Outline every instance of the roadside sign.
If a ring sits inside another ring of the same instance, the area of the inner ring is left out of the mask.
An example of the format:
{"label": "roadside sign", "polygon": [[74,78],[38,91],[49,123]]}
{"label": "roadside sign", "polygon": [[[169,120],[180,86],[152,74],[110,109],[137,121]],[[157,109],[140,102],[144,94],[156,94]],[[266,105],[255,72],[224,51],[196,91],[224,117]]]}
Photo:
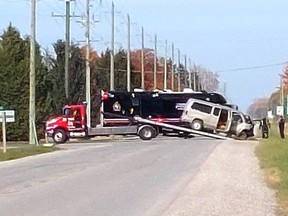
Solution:
{"label": "roadside sign", "polygon": [[284,111],[283,106],[277,106],[276,114],[279,115],[283,115],[284,113]]}
{"label": "roadside sign", "polygon": [[13,110],[3,110],[1,111],[0,109],[0,122],[3,122],[3,114],[5,111],[6,121],[7,122],[15,122],[15,111]]}

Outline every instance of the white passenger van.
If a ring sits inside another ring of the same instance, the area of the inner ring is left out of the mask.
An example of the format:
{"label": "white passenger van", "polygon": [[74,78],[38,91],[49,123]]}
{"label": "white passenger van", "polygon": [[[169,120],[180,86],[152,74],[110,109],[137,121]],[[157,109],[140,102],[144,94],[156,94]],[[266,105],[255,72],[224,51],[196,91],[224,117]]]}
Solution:
{"label": "white passenger van", "polygon": [[221,105],[210,102],[205,101],[196,99],[189,99],[186,104],[182,115],[181,120],[185,125],[189,125],[192,129],[197,130],[209,131],[215,133],[224,133],[228,136],[235,135],[241,139],[245,139],[249,137],[253,136],[253,124],[249,116],[243,114],[243,113],[224,105]]}

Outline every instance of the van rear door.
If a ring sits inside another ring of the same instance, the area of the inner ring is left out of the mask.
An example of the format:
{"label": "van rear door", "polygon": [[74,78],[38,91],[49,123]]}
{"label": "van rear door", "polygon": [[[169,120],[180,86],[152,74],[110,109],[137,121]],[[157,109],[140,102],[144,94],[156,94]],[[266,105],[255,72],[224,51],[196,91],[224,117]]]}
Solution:
{"label": "van rear door", "polygon": [[227,109],[220,109],[218,121],[217,126],[217,131],[221,132],[225,132],[229,131],[231,124],[231,111]]}

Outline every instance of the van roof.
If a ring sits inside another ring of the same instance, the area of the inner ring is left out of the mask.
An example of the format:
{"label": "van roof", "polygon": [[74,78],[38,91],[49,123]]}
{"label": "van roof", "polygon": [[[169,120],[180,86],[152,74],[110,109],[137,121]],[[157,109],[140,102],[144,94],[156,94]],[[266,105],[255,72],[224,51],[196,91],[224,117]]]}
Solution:
{"label": "van roof", "polygon": [[187,102],[187,104],[191,103],[192,101],[194,102],[198,102],[204,104],[206,104],[212,106],[216,106],[216,107],[225,109],[233,111],[240,113],[241,113],[240,111],[233,108],[229,107],[225,105],[222,105],[220,104],[207,101],[193,98],[190,98]]}

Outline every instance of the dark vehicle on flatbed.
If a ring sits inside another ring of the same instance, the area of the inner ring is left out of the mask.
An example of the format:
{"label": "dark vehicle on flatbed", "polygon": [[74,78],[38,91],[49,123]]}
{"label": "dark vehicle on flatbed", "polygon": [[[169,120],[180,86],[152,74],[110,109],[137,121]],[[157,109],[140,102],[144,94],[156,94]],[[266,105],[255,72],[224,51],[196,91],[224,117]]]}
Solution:
{"label": "dark vehicle on flatbed", "polygon": [[103,126],[129,125],[131,123],[127,117],[135,116],[139,116],[143,118],[162,122],[176,125],[180,125],[181,123],[180,119],[185,105],[189,98],[193,98],[208,101],[219,104],[224,105],[230,106],[222,95],[218,93],[198,92],[150,92],[131,92],[112,91],[104,93],[103,114],[104,112],[103,121]]}

